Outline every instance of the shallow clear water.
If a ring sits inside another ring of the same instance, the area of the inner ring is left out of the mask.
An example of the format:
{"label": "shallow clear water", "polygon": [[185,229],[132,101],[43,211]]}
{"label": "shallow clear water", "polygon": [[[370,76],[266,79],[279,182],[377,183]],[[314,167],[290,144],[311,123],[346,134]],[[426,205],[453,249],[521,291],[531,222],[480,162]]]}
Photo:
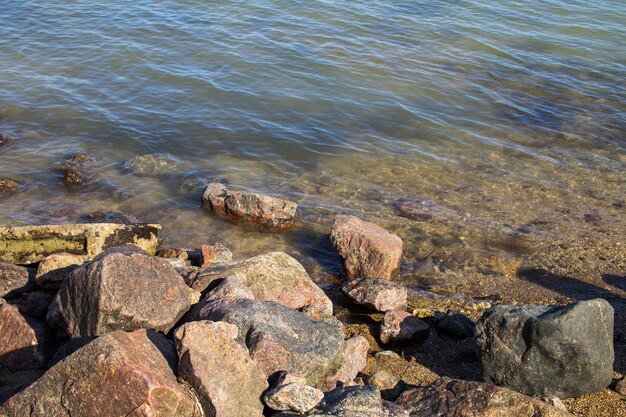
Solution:
{"label": "shallow clear water", "polygon": [[[326,236],[335,212],[353,213],[377,222],[400,234],[407,243],[402,275],[418,279],[433,268],[444,273],[446,259],[432,258],[440,249],[448,255],[470,250],[468,259],[449,264],[452,270],[478,261],[481,273],[508,272],[489,263],[495,258],[521,260],[548,242],[579,239],[584,235],[610,246],[623,241],[626,155],[626,2],[614,0],[570,1],[453,0],[379,1],[260,0],[242,1],[48,1],[2,0],[0,7],[0,132],[12,140],[0,149],[0,175],[22,182],[19,192],[0,197],[0,224],[14,225],[78,220],[94,209],[117,210],[163,224],[165,244],[190,247],[215,239],[226,241],[240,257],[272,249],[287,250],[323,276],[337,274],[337,261]],[[237,188],[290,198],[300,203],[299,222],[293,231],[280,235],[257,234],[214,219],[198,206],[203,184],[215,178]],[[96,184],[79,191],[67,191],[62,182],[61,162],[73,151],[88,151],[97,157]],[[167,170],[152,176],[134,175],[123,166],[133,156],[152,153],[167,154]],[[428,222],[398,217],[399,201],[424,201],[436,215]],[[593,230],[585,213],[602,224]]]}

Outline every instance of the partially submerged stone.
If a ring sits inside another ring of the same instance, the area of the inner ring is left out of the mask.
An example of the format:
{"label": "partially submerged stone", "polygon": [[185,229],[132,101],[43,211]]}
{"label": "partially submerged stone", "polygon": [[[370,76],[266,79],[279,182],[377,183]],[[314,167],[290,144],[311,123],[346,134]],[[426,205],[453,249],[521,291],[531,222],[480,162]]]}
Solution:
{"label": "partially submerged stone", "polygon": [[244,299],[224,298],[204,304],[201,308],[192,311],[184,320],[201,320],[224,321],[235,325],[239,328],[238,341],[249,349],[250,355],[267,376],[279,371],[289,371],[305,377],[309,385],[320,388],[330,385],[328,379],[339,371],[343,355],[344,342],[341,322],[331,317],[321,321],[316,321],[303,313],[273,302],[262,302]]}
{"label": "partially submerged stone", "polygon": [[173,155],[165,153],[156,153],[152,154],[138,155],[125,162],[124,167],[126,169],[137,176],[154,177],[165,174],[171,173],[182,165],[179,160],[174,157]]}
{"label": "partially submerged stone", "polygon": [[283,231],[293,226],[297,206],[295,202],[256,193],[236,192],[230,190],[221,183],[210,183],[205,189],[202,195],[202,207],[208,209],[218,217],[232,222],[245,224],[262,230],[273,231]]}
{"label": "partially submerged stone", "polygon": [[575,302],[567,306],[499,305],[487,311],[478,322],[476,332],[483,368],[483,376],[485,380],[529,395],[554,396],[561,398],[576,397],[608,387],[612,380],[614,355],[613,346],[613,309],[608,302],[602,299]]}
{"label": "partially submerged stone", "polygon": [[70,156],[65,162],[64,174],[63,181],[66,186],[72,188],[82,186],[94,181],[90,172],[96,162],[95,158],[91,155],[85,152],[79,152]]}
{"label": "partially submerged stone", "polygon": [[315,310],[311,315],[333,315],[332,302],[318,286],[313,282],[304,268],[297,260],[282,252],[269,252],[240,262],[201,269],[196,275],[191,285],[195,290],[203,292],[216,280],[234,276],[250,289],[255,298],[259,301],[273,301],[294,309],[301,309],[310,307]]}
{"label": "partially submerged stone", "polygon": [[0,415],[10,417],[68,417],[152,416],[157,417],[198,417],[202,415],[196,404],[196,400],[188,390],[179,384],[164,354],[169,347],[169,343],[162,335],[144,330],[140,330],[130,333],[117,331],[98,338],[55,365],[38,380],[0,406]]}
{"label": "partially submerged stone", "polygon": [[130,331],[142,328],[168,332],[188,309],[196,297],[193,290],[186,286],[183,279],[172,266],[162,259],[148,255],[129,245],[129,247],[114,248],[98,256],[94,260],[74,270],[64,282],[48,313],[48,321],[70,336],[75,337],[102,335],[115,330],[123,330]]}
{"label": "partially submerged stone", "polygon": [[5,192],[14,191],[18,189],[20,184],[16,181],[6,178],[0,178],[0,193]]}
{"label": "partially submerged stone", "polygon": [[385,312],[389,310],[403,310],[407,308],[407,289],[401,284],[387,280],[371,279],[360,279],[358,280],[348,281],[342,285],[342,290],[353,303],[363,306],[374,311]]}
{"label": "partially submerged stone", "polygon": [[84,261],[82,256],[62,252],[50,255],[43,259],[38,265],[36,277],[36,282],[39,287],[49,289],[59,289],[64,281],[74,269],[83,264]]}
{"label": "partially submerged stone", "polygon": [[411,417],[425,416],[436,417],[460,416],[485,417],[572,417],[568,413],[551,406],[537,398],[530,397],[511,390],[484,383],[441,378],[426,387],[412,389],[401,394],[396,403],[408,411]]}
{"label": "partially submerged stone", "polygon": [[35,287],[35,270],[33,269],[7,263],[0,262],[0,297],[4,297],[18,295],[31,290]]}
{"label": "partially submerged stone", "polygon": [[46,344],[52,340],[52,335],[43,322],[26,316],[22,315],[17,307],[8,303],[4,300],[0,298],[0,366],[13,371],[28,369],[34,369],[44,367],[48,360],[50,355]]}
{"label": "partially submerged stone", "polygon": [[403,249],[403,242],[398,236],[373,223],[365,221],[350,215],[336,215],[330,234],[331,240],[343,260],[344,267],[347,278],[351,280],[358,278],[389,279],[398,268]]}
{"label": "partially submerged stone", "polygon": [[90,260],[106,249],[130,243],[139,247],[150,253],[154,253],[157,246],[157,237],[161,230],[161,226],[157,224],[139,224],[127,225],[108,223],[95,223],[91,224],[75,224],[11,227],[0,227],[0,262],[19,264],[28,264],[40,261],[51,254],[63,252],[81,256],[85,260]]}
{"label": "partially submerged stone", "polygon": [[424,322],[418,318],[407,312],[399,310],[391,310],[386,312],[381,326],[380,341],[385,344],[410,345],[420,343],[426,339],[429,333],[429,326]]}
{"label": "partially submerged stone", "polygon": [[260,399],[267,386],[266,376],[251,359],[246,348],[236,342],[238,331],[237,326],[223,322],[199,321],[185,324],[177,329],[174,333],[179,360],[178,374],[193,387],[199,398],[206,415],[218,417],[261,417],[263,413],[263,405]]}

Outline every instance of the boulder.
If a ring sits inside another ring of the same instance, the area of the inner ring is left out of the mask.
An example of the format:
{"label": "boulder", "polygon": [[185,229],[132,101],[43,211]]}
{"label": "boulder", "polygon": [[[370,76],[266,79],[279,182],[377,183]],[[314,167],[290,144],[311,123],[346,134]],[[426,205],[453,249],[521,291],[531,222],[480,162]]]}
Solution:
{"label": "boulder", "polygon": [[324,396],[323,392],[315,388],[299,382],[290,382],[285,384],[281,384],[273,388],[264,395],[263,399],[266,405],[273,410],[282,411],[293,411],[297,413],[303,414],[314,408],[320,402]]}
{"label": "boulder", "polygon": [[90,260],[106,249],[126,244],[133,244],[145,250],[149,253],[154,253],[157,246],[157,237],[161,230],[161,226],[156,224],[141,224],[127,225],[107,223],[95,223],[91,224],[76,224],[16,227],[0,227],[0,262],[5,262],[17,264],[28,264],[40,261],[52,254],[63,252],[81,256],[85,260]]}
{"label": "boulder", "polygon": [[53,338],[46,325],[38,320],[22,315],[17,307],[0,298],[0,366],[12,371],[41,368],[45,366],[50,356],[49,345]]}
{"label": "boulder", "polygon": [[53,298],[50,294],[40,291],[34,291],[27,294],[21,301],[19,305],[19,309],[26,315],[40,319],[44,319],[50,304]]}
{"label": "boulder", "polygon": [[457,338],[464,339],[473,336],[475,331],[475,325],[468,317],[461,313],[448,311],[447,313],[438,318],[436,326],[438,330]]}
{"label": "boulder", "polygon": [[36,282],[39,287],[49,289],[59,289],[62,283],[68,276],[70,272],[83,263],[83,257],[79,255],[75,255],[63,252],[47,256],[38,265],[36,277]]}
{"label": "boulder", "polygon": [[429,333],[429,325],[418,318],[407,312],[399,310],[391,310],[386,312],[381,327],[380,339],[382,343],[386,344],[409,345],[419,343],[425,340]]}
{"label": "boulder", "polygon": [[204,301],[211,301],[223,298],[227,298],[248,299],[253,300],[255,299],[253,294],[248,287],[243,284],[236,276],[230,276],[221,281],[219,284],[204,297]]}
{"label": "boulder", "polygon": [[20,185],[18,182],[7,178],[0,178],[0,193],[14,191],[18,189]]}
{"label": "boulder", "polygon": [[218,242],[211,245],[201,245],[201,257],[202,255],[201,267],[205,267],[217,265],[222,265],[230,263],[232,260],[232,254],[230,250],[225,246]]}
{"label": "boulder", "polygon": [[540,396],[555,396],[561,398],[576,397],[608,387],[612,380],[614,355],[613,346],[613,308],[603,298],[574,303],[567,306],[499,305],[485,312],[477,324],[476,332],[485,380],[529,395]]}
{"label": "boulder", "polygon": [[223,321],[236,325],[239,329],[238,342],[247,347],[253,360],[269,376],[279,371],[289,371],[305,377],[307,384],[321,389],[329,385],[328,378],[337,373],[342,360],[344,345],[342,326],[340,322],[332,317],[317,322],[305,314],[274,302],[262,302],[244,299],[224,298],[206,303],[202,306],[191,311],[184,320],[200,320]]}
{"label": "boulder", "polygon": [[178,375],[192,386],[197,394],[206,415],[218,417],[263,417],[263,405],[260,400],[263,393],[268,387],[266,376],[251,359],[246,348],[235,341],[238,335],[238,328],[234,325],[223,322],[198,321],[184,324],[173,332],[179,359]]}
{"label": "boulder", "polygon": [[35,287],[35,270],[21,266],[0,262],[0,297],[9,297],[30,291]]}
{"label": "boulder", "polygon": [[551,406],[537,398],[529,397],[511,390],[484,383],[441,378],[435,381],[426,387],[413,389],[402,393],[395,403],[408,411],[411,417],[426,416],[437,417],[460,416],[485,417],[567,417],[572,415]]}
{"label": "boulder", "polygon": [[344,344],[343,355],[341,365],[338,371],[330,380],[331,384],[334,381],[340,382],[343,385],[354,385],[354,381],[357,376],[367,365],[368,352],[370,347],[369,343],[364,336],[356,336],[345,341]]}
{"label": "boulder", "polygon": [[163,335],[143,330],[130,333],[117,331],[98,338],[50,368],[41,378],[0,406],[0,414],[9,417],[68,417],[150,416],[157,417],[198,417],[203,415],[196,405],[196,400],[189,390],[178,384],[176,377],[164,355],[171,347]]}
{"label": "boulder", "polygon": [[403,249],[403,243],[400,237],[373,223],[362,220],[354,216],[344,215],[336,215],[330,234],[331,241],[341,256],[347,278],[351,280],[358,278],[390,279],[394,272],[398,269]]}
{"label": "boulder", "polygon": [[221,183],[210,183],[205,189],[202,195],[202,206],[210,211],[218,217],[232,222],[245,224],[261,230],[270,231],[282,231],[293,227],[297,204],[294,202],[256,193],[236,192],[230,190]]}
{"label": "boulder", "polygon": [[373,311],[385,312],[389,310],[405,310],[407,307],[407,289],[402,285],[388,280],[372,279],[357,279],[359,280],[348,281],[343,284],[342,290],[351,301],[356,304],[361,305]]}
{"label": "boulder", "polygon": [[235,263],[199,269],[190,286],[197,291],[204,292],[216,280],[234,276],[250,289],[255,298],[259,301],[273,301],[295,309],[302,309],[309,306],[320,315],[332,315],[333,310],[332,302],[318,286],[313,282],[304,268],[297,260],[282,252],[272,252]]}
{"label": "boulder", "polygon": [[115,330],[131,331],[142,328],[168,332],[189,308],[195,297],[194,291],[186,286],[183,279],[172,266],[162,259],[138,252],[138,248],[122,247],[113,249],[98,256],[94,260],[74,270],[64,282],[48,313],[48,321],[70,337],[99,336]]}
{"label": "boulder", "polygon": [[72,188],[81,186],[94,181],[90,172],[94,166],[96,162],[95,158],[90,154],[83,152],[79,152],[70,156],[65,162],[64,174],[63,181],[66,186]]}

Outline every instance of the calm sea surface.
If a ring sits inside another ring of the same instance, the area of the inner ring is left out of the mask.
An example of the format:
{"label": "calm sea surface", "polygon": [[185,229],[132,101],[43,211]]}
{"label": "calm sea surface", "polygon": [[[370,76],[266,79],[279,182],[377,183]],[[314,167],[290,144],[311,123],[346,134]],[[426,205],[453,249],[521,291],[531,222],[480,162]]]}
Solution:
{"label": "calm sea surface", "polygon": [[[317,0],[178,1],[0,0],[0,132],[12,140],[0,149],[0,176],[21,182],[20,191],[0,196],[0,224],[14,225],[81,221],[90,210],[113,210],[163,224],[165,245],[192,247],[219,239],[232,247],[237,258],[275,249],[295,254],[317,277],[336,275],[338,263],[326,236],[335,213],[353,213],[399,233],[407,245],[401,273],[408,279],[467,270],[487,276],[504,273],[556,241],[600,243],[614,248],[624,240],[626,175],[626,2],[619,0],[554,1],[544,0],[424,0],[405,1]],[[219,179],[236,189],[262,192],[295,200],[300,204],[298,225],[282,235],[257,234],[220,221],[203,212],[199,202],[204,183]],[[96,183],[82,190],[68,191],[62,183],[61,162],[74,151],[88,151],[97,158]],[[133,157],[156,153],[157,166],[133,172],[125,163]],[[399,216],[398,205],[408,201],[429,213],[416,219]]]}

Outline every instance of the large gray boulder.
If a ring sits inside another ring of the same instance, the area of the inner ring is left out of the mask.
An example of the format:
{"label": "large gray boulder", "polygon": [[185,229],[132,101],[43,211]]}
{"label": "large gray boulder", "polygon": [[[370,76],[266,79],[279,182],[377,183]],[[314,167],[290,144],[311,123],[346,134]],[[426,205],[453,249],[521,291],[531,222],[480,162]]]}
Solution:
{"label": "large gray boulder", "polygon": [[390,279],[394,272],[398,269],[403,249],[403,243],[400,237],[373,223],[362,220],[354,216],[344,215],[336,215],[330,234],[331,240],[343,260],[346,277],[351,280],[357,278]]}
{"label": "large gray boulder", "polygon": [[237,343],[238,329],[235,325],[223,322],[200,321],[187,323],[177,329],[174,333],[179,360],[178,374],[193,387],[199,398],[206,415],[218,417],[263,417],[263,405],[260,399],[263,393],[268,387],[266,376],[251,359],[246,348]]}
{"label": "large gray boulder", "polygon": [[250,289],[255,298],[259,301],[273,301],[294,309],[300,309],[307,308],[315,316],[332,315],[333,311],[332,302],[325,294],[312,280],[302,265],[294,258],[282,252],[271,252],[228,265],[215,266],[201,269],[194,277],[191,287],[197,291],[204,292],[215,281],[234,276]]}
{"label": "large gray boulder", "polygon": [[606,388],[612,381],[614,355],[613,346],[613,308],[604,299],[575,302],[567,306],[499,305],[485,312],[477,324],[476,334],[483,366],[483,376],[485,380],[529,395],[544,396],[555,396],[561,398],[576,397]]}
{"label": "large gray boulder", "polygon": [[293,226],[297,206],[294,202],[256,193],[236,192],[230,190],[221,183],[210,183],[205,189],[202,195],[202,206],[211,211],[217,216],[232,222],[246,224],[255,228],[268,231],[283,231]]}
{"label": "large gray boulder", "polygon": [[122,416],[184,417],[198,417],[202,415],[192,393],[177,382],[176,377],[164,355],[172,355],[171,346],[164,336],[143,329],[130,333],[117,331],[98,338],[50,368],[41,378],[0,406],[0,416],[13,417],[99,417]]}
{"label": "large gray boulder", "polygon": [[183,279],[172,266],[162,259],[148,255],[130,245],[126,247],[115,248],[98,256],[95,260],[74,270],[64,282],[48,313],[48,322],[70,337],[99,336],[115,330],[123,330],[130,331],[142,328],[168,332],[189,308],[193,301],[197,300],[197,293],[186,286]]}
{"label": "large gray boulder", "polygon": [[572,417],[569,413],[560,410],[548,404],[537,398],[530,397],[508,389],[485,383],[442,378],[435,381],[428,386],[409,390],[402,393],[395,403],[408,411],[411,417],[420,417],[424,416],[435,417],[465,416],[482,417]]}
{"label": "large gray boulder", "polygon": [[318,388],[334,386],[328,379],[336,374],[342,362],[344,344],[342,326],[339,321],[331,317],[317,322],[303,313],[273,302],[262,302],[246,299],[225,298],[206,303],[202,306],[193,310],[185,317],[186,321],[200,320],[223,321],[236,325],[239,330],[237,341],[249,349],[250,355],[268,377],[278,371],[288,371],[305,377],[308,384]]}

